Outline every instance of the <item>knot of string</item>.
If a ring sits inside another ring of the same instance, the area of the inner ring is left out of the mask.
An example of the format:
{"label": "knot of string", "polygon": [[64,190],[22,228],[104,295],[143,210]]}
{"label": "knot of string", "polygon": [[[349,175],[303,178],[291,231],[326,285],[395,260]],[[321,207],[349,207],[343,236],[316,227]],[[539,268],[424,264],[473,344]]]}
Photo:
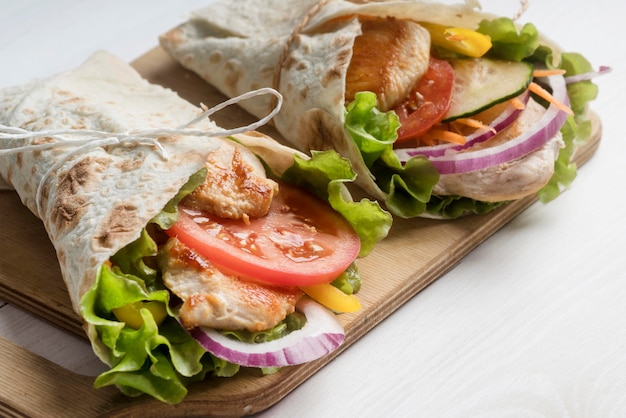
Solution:
{"label": "knot of string", "polygon": [[[74,148],[60,157],[46,172],[39,181],[36,194],[36,205],[40,218],[42,214],[41,204],[44,185],[52,174],[73,156],[83,154],[92,149],[105,146],[129,144],[146,144],[154,146],[164,160],[169,159],[169,154],[160,142],[161,138],[176,135],[206,137],[229,136],[255,130],[266,124],[279,112],[283,102],[282,95],[272,88],[260,88],[243,94],[220,103],[209,109],[204,110],[200,115],[188,122],[175,128],[159,128],[135,129],[122,132],[111,132],[87,129],[63,129],[32,131],[16,127],[6,126],[0,123],[0,141],[9,140],[27,140],[37,138],[51,138],[57,141],[0,149],[0,156],[9,155],[25,152],[40,151],[63,148]],[[204,120],[220,110],[244,100],[270,93],[274,98],[274,105],[267,115],[248,125],[231,129],[224,129],[215,125],[205,129],[192,129],[194,125]],[[79,135],[82,138],[71,138]]]}

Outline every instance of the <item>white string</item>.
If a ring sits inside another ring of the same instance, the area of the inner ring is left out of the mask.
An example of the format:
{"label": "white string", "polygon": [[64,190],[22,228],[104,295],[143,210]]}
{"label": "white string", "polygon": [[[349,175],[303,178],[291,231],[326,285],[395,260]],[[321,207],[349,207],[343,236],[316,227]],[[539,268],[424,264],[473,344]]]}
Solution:
{"label": "white string", "polygon": [[517,12],[512,18],[513,21],[518,21],[527,10],[529,6],[529,0],[520,0],[520,8]]}
{"label": "white string", "polygon": [[[65,154],[54,164],[48,169],[41,179],[37,188],[36,203],[40,218],[42,210],[41,205],[43,186],[53,172],[61,166],[71,157],[94,148],[131,143],[147,143],[156,147],[164,160],[170,159],[167,151],[159,141],[159,138],[174,135],[215,137],[220,136],[228,136],[255,130],[266,124],[279,112],[283,102],[282,94],[271,88],[260,88],[243,94],[225,101],[207,110],[192,120],[176,128],[161,128],[137,129],[124,132],[109,132],[85,129],[66,129],[35,131],[29,131],[21,128],[6,126],[0,123],[0,140],[31,139],[41,137],[57,139],[59,141],[32,145],[28,145],[5,149],[0,149],[0,156],[32,151],[40,151],[58,148],[73,147],[77,148]],[[268,93],[276,97],[276,104],[266,116],[245,126],[231,129],[225,129],[215,126],[208,129],[189,129],[194,125],[223,109],[238,102]],[[86,139],[69,139],[68,136],[90,136]]]}

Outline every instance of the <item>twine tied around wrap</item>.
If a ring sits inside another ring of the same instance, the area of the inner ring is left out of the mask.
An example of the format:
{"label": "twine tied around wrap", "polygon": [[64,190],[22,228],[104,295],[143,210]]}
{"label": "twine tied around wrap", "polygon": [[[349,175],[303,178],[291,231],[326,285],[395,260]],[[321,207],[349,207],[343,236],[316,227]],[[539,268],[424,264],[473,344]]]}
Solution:
{"label": "twine tied around wrap", "polygon": [[[173,135],[209,137],[223,137],[255,130],[266,124],[280,111],[283,101],[282,95],[272,88],[261,88],[243,94],[220,103],[213,107],[205,110],[198,116],[192,120],[175,128],[160,128],[134,129],[123,132],[110,132],[86,129],[64,129],[32,131],[0,124],[0,140],[47,138],[57,139],[57,142],[51,142],[0,149],[0,156],[9,155],[23,152],[42,151],[52,149],[76,147],[65,154],[48,169],[39,182],[36,195],[36,205],[40,219],[42,215],[41,201],[43,186],[48,180],[52,173],[60,167],[73,156],[86,152],[91,149],[113,145],[138,144],[145,144],[154,146],[164,160],[170,159],[167,151],[159,141],[162,138]],[[266,116],[246,126],[230,129],[224,129],[217,126],[207,129],[192,129],[191,127],[215,113],[229,106],[244,100],[269,93],[273,96],[274,106]],[[88,138],[72,139],[67,137],[76,136],[88,136]],[[3,182],[0,182],[0,191],[3,187]]]}

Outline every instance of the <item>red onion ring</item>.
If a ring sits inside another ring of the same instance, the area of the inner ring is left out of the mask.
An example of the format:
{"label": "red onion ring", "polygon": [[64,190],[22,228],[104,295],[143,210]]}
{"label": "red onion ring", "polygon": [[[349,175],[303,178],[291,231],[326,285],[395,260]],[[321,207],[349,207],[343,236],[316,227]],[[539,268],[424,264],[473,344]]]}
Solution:
{"label": "red onion ring", "polygon": [[[491,167],[520,158],[534,151],[544,145],[558,133],[567,118],[567,114],[551,103],[548,108],[536,124],[519,136],[496,146],[475,151],[459,152],[455,149],[449,150],[444,155],[430,156],[429,159],[441,175],[476,171]],[[554,99],[565,104],[569,104],[565,81],[562,75],[553,75],[545,78],[552,91]],[[407,150],[394,150],[397,155],[399,151],[403,151],[403,156],[400,160],[405,162],[409,152],[412,156],[425,153],[419,148]]]}
{"label": "red onion ring", "polygon": [[191,336],[199,342],[204,349],[216,356],[235,364],[248,367],[281,367],[305,363],[319,358],[333,351],[342,344],[345,337],[344,329],[332,313],[307,297],[303,297],[296,306],[306,316],[307,321],[303,328],[292,332],[284,337],[273,341],[256,344],[245,343],[223,335],[215,330],[202,327],[193,328],[190,332]]}
{"label": "red onion ring", "polygon": [[565,77],[566,84],[569,84],[581,81],[588,81],[594,78],[608,73],[612,71],[612,68],[607,66],[600,66],[597,71],[592,71],[571,76]]}
{"label": "red onion ring", "polygon": [[[480,129],[466,137],[466,142],[462,144],[447,143],[433,146],[427,146],[412,148],[400,148],[394,150],[400,161],[404,163],[409,159],[417,155],[423,155],[427,157],[435,157],[442,156],[454,151],[458,151],[469,148],[474,145],[485,141],[491,138],[514,122],[522,111],[522,109],[517,108],[510,103],[500,115],[491,122],[487,127]],[[527,103],[529,96],[528,90],[517,98],[525,104]]]}

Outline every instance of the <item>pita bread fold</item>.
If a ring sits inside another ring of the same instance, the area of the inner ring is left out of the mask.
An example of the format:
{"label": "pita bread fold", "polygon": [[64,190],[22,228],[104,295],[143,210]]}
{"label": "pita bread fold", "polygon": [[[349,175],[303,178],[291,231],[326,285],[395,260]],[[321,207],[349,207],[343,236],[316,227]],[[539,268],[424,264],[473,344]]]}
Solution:
{"label": "pita bread fold", "polygon": [[[208,153],[219,148],[225,139],[217,137],[172,135],[166,134],[157,138],[162,150],[151,141],[137,140],[79,149],[79,145],[59,147],[61,141],[97,141],[103,138],[91,138],[89,134],[76,133],[68,136],[38,136],[31,139],[0,139],[0,177],[18,193],[23,203],[42,220],[56,250],[63,276],[76,313],[83,294],[94,284],[98,267],[124,246],[138,238],[142,229],[175,196],[191,175],[204,167]],[[82,65],[74,70],[20,86],[0,90],[0,123],[8,127],[40,132],[62,129],[99,131],[112,133],[178,127],[198,117],[203,111],[179,97],[173,91],[148,83],[132,68],[109,53],[97,52]],[[51,149],[2,154],[5,150],[46,143],[56,143]],[[216,124],[205,118],[192,127],[197,130],[217,131]],[[268,145],[256,137],[251,137],[259,144]]]}
{"label": "pita bread fold", "polygon": [[[421,21],[426,16],[434,23],[476,26],[485,15],[466,5],[449,6],[424,2],[389,1],[360,4],[345,1],[257,0],[242,2],[219,0],[205,8],[195,11],[188,21],[162,35],[160,39],[162,47],[185,67],[197,73],[230,97],[260,86],[274,86],[284,97],[285,105],[274,119],[275,128],[292,144],[302,151],[334,149],[350,159],[359,175],[356,182],[375,198],[384,199],[385,194],[374,182],[354,143],[344,129],[345,87],[346,74],[352,55],[354,40],[362,31],[356,15],[394,16]],[[270,99],[242,102],[242,107],[256,116],[267,112]]]}

